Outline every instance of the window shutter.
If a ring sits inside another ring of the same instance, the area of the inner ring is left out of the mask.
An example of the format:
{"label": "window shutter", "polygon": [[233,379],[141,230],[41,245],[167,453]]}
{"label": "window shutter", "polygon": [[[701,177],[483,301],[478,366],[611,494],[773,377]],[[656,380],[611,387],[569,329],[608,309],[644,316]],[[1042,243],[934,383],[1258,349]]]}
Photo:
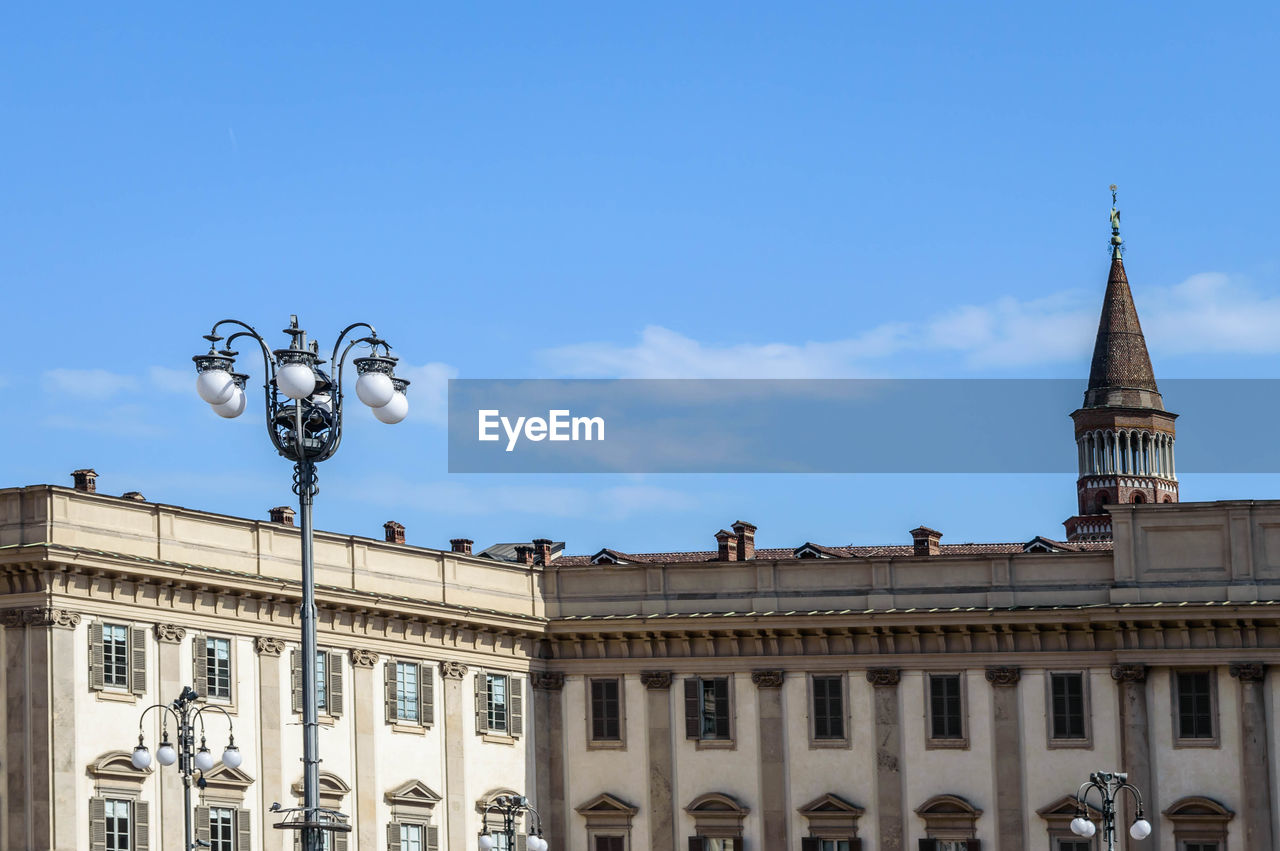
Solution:
{"label": "window shutter", "polygon": [[423,726],[431,726],[434,722],[434,678],[432,665],[424,663],[419,666],[419,718]]}
{"label": "window shutter", "polygon": [[937,851],[938,840],[930,838],[920,838],[918,847],[919,851]]}
{"label": "window shutter", "polygon": [[302,713],[302,673],[300,661],[300,650],[293,650],[291,653],[291,694],[292,712],[297,713]]}
{"label": "window shutter", "polygon": [[482,669],[476,672],[475,683],[475,710],[476,732],[482,734],[488,731],[488,720],[487,675]]}
{"label": "window shutter", "polygon": [[[95,797],[90,799],[90,851],[105,851],[106,845],[105,800],[99,797]],[[101,641],[99,637],[99,648],[101,648]],[[99,625],[99,636],[102,630]]]}
{"label": "window shutter", "polygon": [[391,822],[387,824],[387,851],[401,851],[401,829],[399,823]]}
{"label": "window shutter", "polygon": [[150,845],[150,806],[148,802],[136,801],[132,803],[133,819],[133,839],[135,851],[149,851]]}
{"label": "window shutter", "polygon": [[426,827],[427,837],[427,851],[439,851],[439,827],[430,825]]}
{"label": "window shutter", "polygon": [[344,832],[334,831],[331,834],[333,838],[332,845],[333,851],[348,851],[348,846],[349,832],[343,831]]}
{"label": "window shutter", "polygon": [[691,836],[688,840],[688,851],[703,851],[704,846],[701,838],[697,836]]}
{"label": "window shutter", "polygon": [[862,851],[862,839],[858,838],[851,838],[849,841],[849,851]]}
{"label": "window shutter", "polygon": [[[89,624],[89,680],[91,689],[100,690],[104,689],[104,658],[103,627],[101,621],[95,621]],[[102,842],[105,847],[105,805],[103,805],[103,837]]]}
{"label": "window shutter", "polygon": [[251,844],[251,818],[249,809],[237,808],[235,812],[235,822],[237,834],[237,851],[252,851]]}
{"label": "window shutter", "polygon": [[980,847],[981,843],[979,839],[974,838],[965,841],[965,845],[966,851],[980,851]]}
{"label": "window shutter", "polygon": [[523,734],[523,681],[512,676],[508,678],[511,704],[511,713],[508,733],[515,738]]}
{"label": "window shutter", "polygon": [[193,658],[193,689],[202,697],[207,697],[208,691],[207,660],[207,643],[204,636],[198,634],[194,637],[192,646]]}
{"label": "window shutter", "polygon": [[301,851],[301,830],[293,830],[293,851]]}
{"label": "window shutter", "polygon": [[329,682],[326,698],[327,705],[326,710],[328,714],[334,717],[340,717],[343,712],[343,675],[342,658],[343,654],[339,651],[331,651],[328,655],[327,673]]}
{"label": "window shutter", "polygon": [[205,842],[207,848],[210,841],[211,828],[210,830],[210,808],[206,806],[197,806],[195,809],[195,835],[197,840]]}
{"label": "window shutter", "polygon": [[801,851],[820,851],[819,840],[815,837],[803,837],[801,841]]}
{"label": "window shutter", "polygon": [[527,836],[523,834],[517,834],[515,838],[515,851],[527,851]]}
{"label": "window shutter", "polygon": [[699,692],[700,681],[694,677],[684,680],[685,710],[686,738],[691,739],[700,739]]}
{"label": "window shutter", "polygon": [[[396,663],[392,661],[384,662],[384,696],[385,720],[390,723],[398,720],[396,693]],[[397,826],[397,842],[399,835]]]}
{"label": "window shutter", "polygon": [[129,628],[130,650],[130,691],[136,695],[143,695],[146,691],[146,631],[140,627],[133,626]]}

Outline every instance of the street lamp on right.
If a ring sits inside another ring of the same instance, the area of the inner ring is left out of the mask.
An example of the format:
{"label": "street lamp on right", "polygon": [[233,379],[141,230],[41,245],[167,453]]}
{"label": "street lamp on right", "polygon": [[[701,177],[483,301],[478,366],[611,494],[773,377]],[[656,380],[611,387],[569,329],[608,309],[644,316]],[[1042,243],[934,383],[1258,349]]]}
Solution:
{"label": "street lamp on right", "polygon": [[549,845],[542,836],[541,818],[537,811],[530,805],[526,797],[515,795],[499,795],[486,808],[482,818],[487,819],[489,812],[496,810],[503,818],[503,826],[501,830],[490,833],[483,827],[477,843],[480,851],[516,851],[516,822],[521,815],[529,814],[533,816],[536,826],[530,829],[524,845],[527,851],[548,851]]}
{"label": "street lamp on right", "polygon": [[1077,814],[1070,824],[1071,831],[1076,835],[1087,838],[1092,837],[1098,828],[1087,816],[1087,797],[1090,789],[1096,789],[1101,797],[1102,826],[1107,851],[1115,851],[1116,798],[1122,790],[1127,790],[1134,800],[1136,807],[1135,819],[1129,829],[1130,836],[1137,840],[1143,840],[1150,835],[1152,828],[1150,823],[1145,819],[1140,791],[1128,781],[1126,773],[1112,772],[1093,772],[1088,782],[1082,784],[1076,796]]}

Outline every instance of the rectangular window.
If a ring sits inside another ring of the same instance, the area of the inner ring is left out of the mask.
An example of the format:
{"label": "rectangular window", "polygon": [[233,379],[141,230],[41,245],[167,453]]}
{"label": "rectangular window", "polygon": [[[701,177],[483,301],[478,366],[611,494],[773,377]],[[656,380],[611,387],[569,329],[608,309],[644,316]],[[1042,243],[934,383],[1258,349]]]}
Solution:
{"label": "rectangular window", "polygon": [[932,739],[957,740],[964,738],[963,711],[960,674],[948,674],[946,675],[932,675],[928,676],[930,721],[930,734]]}
{"label": "rectangular window", "polygon": [[415,824],[402,824],[400,827],[400,845],[401,851],[423,851],[423,826]]}
{"label": "rectangular window", "polygon": [[624,840],[624,836],[607,836],[595,835],[593,851],[625,851]]}
{"label": "rectangular window", "polygon": [[1059,839],[1054,851],[1092,851],[1091,842],[1087,840],[1063,839]]}
{"label": "rectangular window", "polygon": [[487,724],[488,730],[499,733],[506,733],[508,729],[508,679],[507,675],[486,674],[486,685],[488,712]]}
{"label": "rectangular window", "polygon": [[1215,841],[1209,841],[1207,842],[1186,842],[1183,846],[1184,851],[1219,851],[1219,843]]}
{"label": "rectangular window", "polygon": [[841,840],[823,839],[818,842],[819,851],[849,851],[850,845],[849,840]]}
{"label": "rectangular window", "polygon": [[1212,683],[1210,671],[1200,672],[1177,672],[1176,677],[1178,725],[1179,739],[1215,739]]}
{"label": "rectangular window", "polygon": [[206,669],[206,697],[217,700],[230,701],[232,697],[231,672],[231,641],[225,638],[205,638]]}
{"label": "rectangular window", "polygon": [[410,662],[397,662],[395,670],[395,710],[397,719],[414,723],[419,722],[419,664]]}
{"label": "rectangular window", "polygon": [[736,851],[740,848],[738,839],[734,838],[703,838],[703,851]]}
{"label": "rectangular window", "polygon": [[[105,806],[106,851],[129,851],[132,847],[131,837],[130,800],[106,799]],[[104,633],[111,627],[104,627]]]}
{"label": "rectangular window", "polygon": [[1051,673],[1052,735],[1053,739],[1083,739],[1087,737],[1086,728],[1084,684],[1083,674],[1078,673]]}
{"label": "rectangular window", "polygon": [[711,678],[700,680],[700,701],[701,739],[730,739],[729,682],[727,678]]}
{"label": "rectangular window", "polygon": [[103,641],[103,684],[108,687],[129,688],[128,644],[129,642],[128,627],[123,625],[104,624],[102,629]]}
{"label": "rectangular window", "polygon": [[328,662],[327,653],[323,651],[316,651],[316,683],[317,705],[318,712],[328,712],[327,695],[327,676]]}
{"label": "rectangular window", "polygon": [[813,698],[813,718],[814,727],[813,734],[815,739],[845,739],[845,734],[843,689],[843,676],[816,676],[812,678]]}
{"label": "rectangular window", "polygon": [[237,851],[235,844],[235,814],[233,809],[222,807],[214,807],[209,810],[210,844],[211,851]]}
{"label": "rectangular window", "polygon": [[618,679],[592,679],[590,683],[591,706],[592,738],[597,741],[619,741],[621,737],[620,691]]}

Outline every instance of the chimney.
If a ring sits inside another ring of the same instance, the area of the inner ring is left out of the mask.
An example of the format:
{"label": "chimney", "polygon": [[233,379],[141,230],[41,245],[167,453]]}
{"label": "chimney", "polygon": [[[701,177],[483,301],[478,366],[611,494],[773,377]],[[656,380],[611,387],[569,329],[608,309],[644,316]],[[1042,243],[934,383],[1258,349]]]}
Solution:
{"label": "chimney", "polygon": [[91,493],[96,492],[96,481],[97,475],[96,471],[90,468],[74,470],[72,474],[74,489],[84,492]]}
{"label": "chimney", "polygon": [[737,560],[738,542],[735,535],[727,530],[722,529],[717,532],[715,536],[718,543],[718,549],[717,560],[722,561],[733,561]]}
{"label": "chimney", "polygon": [[388,520],[384,525],[385,540],[390,543],[405,544],[405,527],[401,524],[393,520]]}
{"label": "chimney", "polygon": [[540,563],[545,566],[550,564],[551,558],[552,541],[550,539],[540,538],[532,541],[535,554],[535,562]]}
{"label": "chimney", "polygon": [[525,565],[533,565],[534,547],[527,545],[516,545],[515,550],[517,563]]}
{"label": "chimney", "polygon": [[271,509],[269,513],[271,522],[290,526],[294,526],[294,521],[295,513],[294,509],[288,506],[278,506]]}
{"label": "chimney", "polygon": [[940,540],[942,532],[922,526],[914,529],[909,533],[913,536],[914,556],[935,556],[940,554]]}
{"label": "chimney", "polygon": [[135,491],[130,491],[122,494],[120,498],[141,502],[147,501],[142,493]]}
{"label": "chimney", "polygon": [[754,537],[757,527],[744,521],[737,521],[731,526],[738,539],[737,560],[743,561],[753,559],[755,554]]}
{"label": "chimney", "polygon": [[472,555],[473,540],[464,538],[450,539],[451,551],[458,554]]}

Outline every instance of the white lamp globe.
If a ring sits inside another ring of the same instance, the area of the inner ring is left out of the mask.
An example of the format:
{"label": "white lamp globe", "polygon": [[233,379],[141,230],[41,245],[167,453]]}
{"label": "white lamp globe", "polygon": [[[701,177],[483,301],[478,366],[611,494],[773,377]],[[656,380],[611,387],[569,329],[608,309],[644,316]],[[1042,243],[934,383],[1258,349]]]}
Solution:
{"label": "white lamp globe", "polygon": [[224,418],[235,418],[242,414],[246,406],[246,394],[238,387],[236,387],[230,399],[222,404],[213,405],[212,407],[215,413]]}
{"label": "white lamp globe", "polygon": [[230,745],[223,751],[221,759],[222,763],[229,768],[237,768],[243,763],[243,756],[239,749],[234,745]]}
{"label": "white lamp globe", "polygon": [[224,370],[214,369],[199,373],[196,384],[197,391],[202,400],[211,405],[217,405],[224,404],[232,398],[237,387],[230,373]]}
{"label": "white lamp globe", "polygon": [[131,761],[134,767],[139,770],[145,770],[150,766],[152,759],[151,755],[145,746],[140,745],[133,750]]}
{"label": "white lamp globe", "polygon": [[359,376],[356,383],[356,392],[360,401],[372,408],[380,408],[391,402],[396,391],[391,379],[387,374],[380,372],[368,372]]}
{"label": "white lamp globe", "polygon": [[162,765],[168,766],[174,764],[177,759],[177,755],[176,751],[170,743],[166,742],[161,744],[156,753],[156,760]]}
{"label": "white lamp globe", "polygon": [[1087,820],[1081,816],[1077,816],[1071,820],[1069,827],[1072,833],[1078,836],[1088,836]]}
{"label": "white lamp globe", "polygon": [[491,836],[486,834],[484,834],[479,837],[478,846],[481,851],[491,851],[494,847],[495,843]]}
{"label": "white lamp globe", "polygon": [[1095,834],[1097,829],[1095,823],[1090,820],[1086,819],[1084,824],[1085,832],[1084,836],[1091,837]]}
{"label": "white lamp globe", "polygon": [[546,851],[548,844],[540,837],[536,836],[532,836],[528,838],[527,846],[530,851]]}
{"label": "white lamp globe", "polygon": [[316,377],[312,368],[306,364],[298,363],[288,363],[279,368],[276,374],[276,381],[279,388],[285,395],[294,400],[306,399],[314,391],[316,384]]}
{"label": "white lamp globe", "polygon": [[1150,824],[1145,818],[1139,818],[1130,826],[1130,834],[1134,839],[1139,840],[1144,839],[1150,835],[1152,829]]}
{"label": "white lamp globe", "polygon": [[210,751],[206,748],[201,748],[196,754],[194,759],[195,767],[203,772],[208,771],[214,766],[214,759]]}
{"label": "white lamp globe", "polygon": [[373,413],[378,420],[387,424],[395,424],[401,422],[407,415],[409,408],[407,398],[402,392],[395,392],[389,402],[385,406],[373,408]]}

